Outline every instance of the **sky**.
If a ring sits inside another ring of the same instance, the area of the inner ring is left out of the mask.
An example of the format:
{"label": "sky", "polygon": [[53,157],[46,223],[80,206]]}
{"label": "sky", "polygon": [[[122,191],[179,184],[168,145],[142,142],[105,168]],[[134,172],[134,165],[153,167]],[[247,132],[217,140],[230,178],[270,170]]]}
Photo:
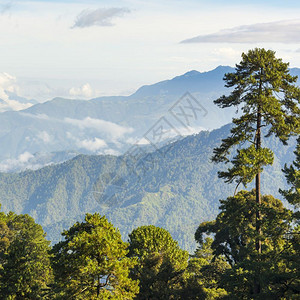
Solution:
{"label": "sky", "polygon": [[8,103],[8,91],[21,97],[32,98],[40,102],[59,97],[86,99],[107,95],[129,95],[141,86],[172,78],[191,70],[206,71],[213,69],[219,65],[228,65],[233,66],[240,61],[241,53],[256,47],[263,47],[275,50],[278,56],[289,62],[291,67],[300,67],[300,1],[281,0],[259,1],[216,0],[212,1],[190,0],[183,1],[173,0],[148,1],[128,0],[87,0],[83,1],[77,0],[34,0],[0,0],[0,97],[13,109],[24,109],[30,104],[17,101]]}

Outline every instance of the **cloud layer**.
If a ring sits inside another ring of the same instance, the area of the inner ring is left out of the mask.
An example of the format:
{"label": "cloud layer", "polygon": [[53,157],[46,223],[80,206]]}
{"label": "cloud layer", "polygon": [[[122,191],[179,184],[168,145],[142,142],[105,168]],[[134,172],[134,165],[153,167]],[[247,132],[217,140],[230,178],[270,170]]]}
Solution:
{"label": "cloud layer", "polygon": [[9,110],[22,110],[30,107],[33,105],[30,103],[21,103],[15,99],[11,99],[9,93],[16,93],[16,95],[19,91],[19,87],[16,83],[16,78],[13,76],[7,73],[3,72],[4,73],[0,73],[0,112],[6,111]]}
{"label": "cloud layer", "polygon": [[53,137],[46,132],[47,131],[42,131],[38,133],[37,136],[42,142],[46,144],[51,143],[53,138],[51,138]]}
{"label": "cloud layer", "polygon": [[19,155],[16,159],[7,159],[1,162],[0,163],[0,171],[3,172],[8,172],[13,170],[16,168],[23,168],[27,167],[30,168],[32,167],[33,169],[33,166],[29,164],[30,160],[34,157],[31,153],[27,152],[23,152],[25,153]]}
{"label": "cloud layer", "polygon": [[79,27],[81,28],[93,26],[113,26],[112,20],[117,17],[121,17],[126,14],[130,12],[130,10],[126,8],[98,8],[100,9],[92,10],[84,10],[78,15],[72,28]]}
{"label": "cloud layer", "polygon": [[249,25],[245,25],[223,30],[212,34],[202,35],[192,38],[181,41],[181,43],[257,43],[261,42],[270,43],[300,43],[300,19],[293,20],[288,20],[275,22],[265,23],[261,23]]}
{"label": "cloud layer", "polygon": [[86,117],[86,118],[82,120],[69,118],[65,118],[64,121],[69,124],[71,124],[75,126],[77,126],[82,129],[86,129],[89,128],[94,129],[109,136],[114,139],[118,139],[123,137],[125,134],[133,132],[133,129],[128,127],[124,127],[112,122],[106,121],[100,119],[96,119],[88,117]]}
{"label": "cloud layer", "polygon": [[74,97],[78,97],[89,98],[93,97],[94,95],[95,94],[93,89],[89,83],[87,83],[82,86],[83,87],[75,88],[77,87],[72,87],[69,91],[70,96]]}
{"label": "cloud layer", "polygon": [[77,145],[79,148],[83,148],[92,152],[94,152],[103,148],[107,147],[107,145],[105,141],[96,137],[93,139],[89,139],[79,140],[77,141]]}

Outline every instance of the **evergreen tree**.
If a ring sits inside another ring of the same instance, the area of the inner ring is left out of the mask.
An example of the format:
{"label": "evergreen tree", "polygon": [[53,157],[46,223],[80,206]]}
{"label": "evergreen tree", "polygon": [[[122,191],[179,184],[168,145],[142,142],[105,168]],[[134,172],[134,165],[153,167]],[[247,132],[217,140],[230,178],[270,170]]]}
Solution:
{"label": "evergreen tree", "polygon": [[86,214],[85,221],[81,223],[77,222],[70,229],[63,232],[65,240],[56,244],[53,248],[53,266],[56,283],[54,287],[57,298],[68,299],[133,299],[138,290],[138,282],[129,278],[129,269],[135,265],[135,259],[126,257],[127,252],[127,244],[122,241],[120,233],[114,227],[105,217],[95,213],[94,215]]}
{"label": "evergreen tree", "polygon": [[[291,166],[285,165],[283,171],[286,177],[287,181],[292,187],[288,190],[280,190],[280,192],[290,204],[294,205],[295,209],[293,214],[293,218],[296,223],[292,231],[289,233],[288,238],[290,243],[290,247],[288,251],[284,253],[286,259],[289,263],[296,271],[297,276],[290,278],[291,282],[289,288],[291,290],[295,293],[300,294],[300,214],[299,210],[300,202],[300,137],[298,137],[296,150],[295,151],[296,158]],[[287,277],[287,274],[281,274],[282,277]]]}
{"label": "evergreen tree", "polygon": [[147,226],[142,226],[133,230],[131,234],[129,234],[129,256],[134,257],[138,259],[138,263],[133,269],[131,275],[133,279],[139,280],[140,284],[140,292],[135,299],[143,299],[148,300],[153,299],[159,299],[163,300],[172,299],[179,297],[178,293],[181,288],[179,282],[184,271],[188,263],[188,253],[180,248],[177,242],[173,240],[170,234],[167,230],[151,225]]}
{"label": "evergreen tree", "polygon": [[[297,140],[297,146],[295,152],[296,158],[292,165],[289,168],[286,164],[283,170],[283,171],[286,177],[287,181],[291,186],[291,188],[290,189],[286,191],[280,190],[281,193],[289,203],[295,206],[295,208],[299,208],[300,204],[300,135]],[[298,218],[299,220],[299,215]]]}
{"label": "evergreen tree", "polygon": [[2,219],[0,231],[1,232],[0,249],[0,289],[1,299],[46,299],[49,288],[48,286],[52,278],[52,274],[49,256],[50,242],[45,239],[45,234],[41,226],[35,223],[33,219],[27,215],[17,215],[10,213]]}
{"label": "evergreen tree", "polygon": [[220,299],[227,295],[226,290],[220,287],[220,280],[222,275],[226,270],[229,266],[228,264],[222,256],[215,257],[213,253],[213,249],[211,247],[213,239],[208,236],[199,246],[196,250],[194,255],[190,257],[188,264],[181,283],[182,287],[181,294],[181,299],[186,299],[195,300],[197,299],[202,300]]}
{"label": "evergreen tree", "polygon": [[[261,203],[261,180],[260,175],[263,170],[263,166],[273,164],[273,153],[270,149],[262,147],[262,128],[266,126],[267,132],[265,136],[268,137],[273,134],[280,139],[282,143],[286,144],[290,136],[299,132],[300,124],[300,110],[298,105],[300,101],[300,90],[295,84],[297,77],[294,77],[289,74],[288,63],[283,63],[281,59],[276,59],[274,51],[257,48],[242,54],[242,61],[236,65],[236,73],[225,74],[226,87],[230,88],[234,88],[228,97],[224,95],[213,102],[222,108],[234,106],[242,111],[241,116],[233,119],[234,126],[231,130],[231,135],[227,138],[223,139],[220,147],[214,149],[214,155],[212,159],[215,162],[230,162],[228,156],[232,147],[244,145],[244,148],[238,149],[237,154],[231,161],[232,165],[227,171],[219,172],[219,177],[224,178],[226,182],[237,182],[237,188],[240,183],[246,185],[255,179],[257,208],[256,213],[256,228],[257,234],[256,247],[256,251],[260,254],[262,250],[261,240],[262,230],[262,224],[260,207]],[[254,289],[256,294],[260,293],[259,275]]]}
{"label": "evergreen tree", "polygon": [[257,253],[256,248],[257,233],[256,228],[256,214],[257,206],[255,189],[250,192],[246,191],[241,191],[234,196],[221,201],[220,212],[215,221],[201,223],[195,234],[196,241],[203,244],[203,234],[214,233],[214,240],[212,244],[213,254],[217,257],[225,257],[227,262],[231,267],[222,274],[220,281],[220,287],[223,287],[229,293],[227,298],[240,299],[248,299],[257,298],[255,289],[255,284],[258,274],[262,284],[259,298],[276,299],[287,297],[293,293],[291,284],[297,279],[297,272],[294,266],[284,255],[291,251],[291,244],[286,235],[291,229],[292,212],[284,207],[281,201],[271,196],[262,196],[261,210],[262,226],[262,233],[260,237],[262,242],[262,254]]}

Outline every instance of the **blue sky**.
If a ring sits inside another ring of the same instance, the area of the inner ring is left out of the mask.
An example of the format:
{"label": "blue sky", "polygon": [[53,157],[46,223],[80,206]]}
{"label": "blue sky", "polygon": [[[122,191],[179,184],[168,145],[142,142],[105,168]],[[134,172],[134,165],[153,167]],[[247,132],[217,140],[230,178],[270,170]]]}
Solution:
{"label": "blue sky", "polygon": [[0,0],[0,11],[0,98],[5,96],[5,88],[22,96],[30,97],[42,101],[58,96],[77,98],[88,98],[105,95],[129,94],[142,85],[152,83],[179,75],[193,69],[200,71],[210,70],[220,65],[233,65],[239,61],[242,52],[255,47],[263,47],[275,50],[278,56],[291,63],[292,67],[300,67],[300,1],[220,1],[206,1],[194,0],[180,1],[172,0],[150,1],[126,0],[74,1]]}

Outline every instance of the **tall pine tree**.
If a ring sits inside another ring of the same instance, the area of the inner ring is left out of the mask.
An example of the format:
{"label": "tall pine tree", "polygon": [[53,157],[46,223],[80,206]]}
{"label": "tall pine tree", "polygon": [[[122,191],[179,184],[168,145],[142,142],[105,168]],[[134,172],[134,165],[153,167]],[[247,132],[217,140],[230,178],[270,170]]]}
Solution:
{"label": "tall pine tree", "polygon": [[[233,119],[233,126],[230,136],[222,140],[222,144],[218,148],[214,149],[214,155],[212,159],[215,162],[230,162],[228,157],[231,149],[235,146],[241,146],[237,151],[237,155],[231,160],[232,165],[227,171],[219,172],[219,177],[224,178],[226,182],[231,183],[235,181],[237,186],[241,183],[246,185],[255,179],[257,211],[256,212],[256,229],[257,233],[256,250],[260,254],[262,249],[261,240],[261,215],[260,211],[261,199],[261,173],[265,165],[269,165],[273,163],[273,153],[270,149],[262,147],[262,128],[266,127],[266,138],[274,134],[285,145],[291,135],[299,133],[300,121],[299,117],[300,113],[299,105],[300,99],[300,90],[295,84],[297,77],[291,76],[288,67],[290,65],[275,57],[274,51],[257,48],[242,54],[242,61],[236,65],[236,72],[225,74],[224,79],[228,88],[234,88],[232,92],[227,96],[224,95],[218,99],[214,101],[219,107],[224,108],[234,106],[241,110],[241,116]],[[254,290],[256,294],[260,294],[260,284],[258,279]]]}
{"label": "tall pine tree", "polygon": [[[280,189],[280,192],[286,199],[289,203],[293,205],[297,208],[299,208],[300,204],[300,137],[298,137],[296,150],[294,152],[296,156],[296,158],[291,166],[288,167],[286,164],[283,170],[283,171],[286,177],[287,181],[291,186],[292,187],[288,190],[284,191]],[[298,219],[300,219],[299,212],[298,215]]]}
{"label": "tall pine tree", "polygon": [[280,190],[280,192],[286,199],[290,204],[294,205],[295,209],[293,215],[293,220],[295,221],[295,225],[292,231],[288,236],[288,238],[290,245],[289,251],[286,255],[287,259],[294,270],[296,275],[293,277],[291,277],[291,288],[295,293],[300,294],[300,213],[299,209],[300,205],[300,135],[297,141],[297,146],[295,152],[296,158],[290,166],[285,165],[283,171],[286,177],[287,181],[291,186],[288,190]]}

